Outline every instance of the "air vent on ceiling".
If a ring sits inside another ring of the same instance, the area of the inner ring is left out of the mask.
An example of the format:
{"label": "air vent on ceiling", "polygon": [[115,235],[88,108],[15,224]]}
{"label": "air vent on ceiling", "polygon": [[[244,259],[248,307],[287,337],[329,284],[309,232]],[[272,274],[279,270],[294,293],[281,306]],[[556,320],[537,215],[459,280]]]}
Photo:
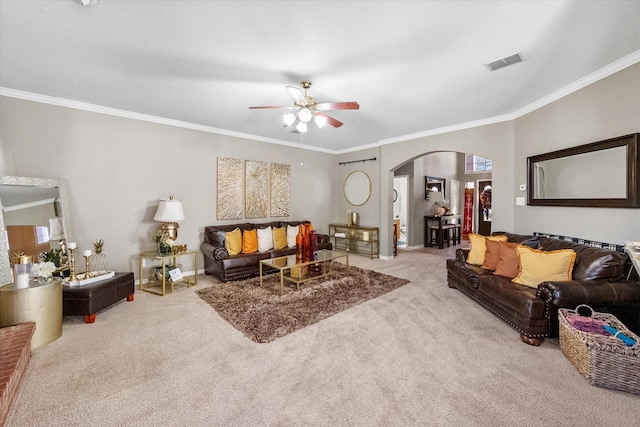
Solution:
{"label": "air vent on ceiling", "polygon": [[518,63],[523,62],[524,58],[521,52],[502,58],[492,62],[484,65],[491,71],[495,71],[502,68]]}

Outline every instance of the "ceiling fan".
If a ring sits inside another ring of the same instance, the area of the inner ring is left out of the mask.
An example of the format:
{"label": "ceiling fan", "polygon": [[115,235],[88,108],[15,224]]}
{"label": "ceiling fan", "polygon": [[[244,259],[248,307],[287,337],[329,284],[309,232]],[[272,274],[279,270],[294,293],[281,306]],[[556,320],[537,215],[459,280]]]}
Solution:
{"label": "ceiling fan", "polygon": [[308,95],[307,91],[311,85],[311,82],[306,80],[301,82],[304,92],[297,87],[291,86],[285,86],[294,99],[293,106],[257,106],[249,107],[249,109],[282,109],[297,110],[297,112],[284,115],[284,127],[293,127],[292,132],[299,133],[303,133],[307,131],[307,124],[313,119],[319,129],[327,123],[336,128],[344,124],[323,111],[338,110],[358,110],[360,105],[356,102],[317,103],[314,97]]}

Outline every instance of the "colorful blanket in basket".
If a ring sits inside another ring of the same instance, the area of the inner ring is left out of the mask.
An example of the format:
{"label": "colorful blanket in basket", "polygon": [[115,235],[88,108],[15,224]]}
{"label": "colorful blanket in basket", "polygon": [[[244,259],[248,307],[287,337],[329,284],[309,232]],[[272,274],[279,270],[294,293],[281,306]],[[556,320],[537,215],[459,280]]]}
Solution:
{"label": "colorful blanket in basket", "polygon": [[583,316],[576,314],[569,314],[565,317],[571,326],[581,331],[603,335],[607,336],[611,334],[605,330],[604,326],[609,326],[607,322],[589,317]]}

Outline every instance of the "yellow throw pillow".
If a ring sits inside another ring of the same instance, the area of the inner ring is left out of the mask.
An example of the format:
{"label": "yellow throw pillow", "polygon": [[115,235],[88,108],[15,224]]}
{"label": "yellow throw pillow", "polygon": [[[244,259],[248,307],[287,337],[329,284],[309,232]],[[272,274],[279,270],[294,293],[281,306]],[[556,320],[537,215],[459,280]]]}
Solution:
{"label": "yellow throw pillow", "polygon": [[486,247],[485,239],[489,239],[493,241],[504,242],[508,242],[508,237],[504,235],[490,236],[484,236],[474,233],[470,233],[469,237],[471,245],[471,249],[467,257],[466,263],[482,266],[484,262],[485,257]]}
{"label": "yellow throw pillow", "polygon": [[571,249],[566,249],[550,251],[544,251],[530,248],[521,244],[516,249],[520,266],[520,272],[512,281],[516,283],[535,288],[541,283],[545,281],[568,281],[572,280],[572,272],[576,257],[575,251]]}
{"label": "yellow throw pillow", "polygon": [[283,227],[279,227],[281,228],[273,228],[273,235],[274,249],[282,249],[287,247],[287,233],[285,228]]}
{"label": "yellow throw pillow", "polygon": [[257,232],[256,228],[251,230],[244,230],[242,234],[242,253],[247,254],[257,252],[258,248],[258,243]]}
{"label": "yellow throw pillow", "polygon": [[225,246],[230,255],[235,255],[239,254],[242,250],[242,233],[238,227],[232,231],[226,233]]}

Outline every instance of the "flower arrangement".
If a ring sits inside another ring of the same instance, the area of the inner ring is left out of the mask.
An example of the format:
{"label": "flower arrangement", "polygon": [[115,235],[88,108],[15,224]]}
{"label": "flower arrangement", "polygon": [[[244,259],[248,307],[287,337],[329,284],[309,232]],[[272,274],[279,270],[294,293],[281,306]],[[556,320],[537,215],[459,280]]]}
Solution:
{"label": "flower arrangement", "polygon": [[171,246],[175,243],[173,239],[170,238],[169,233],[165,230],[161,229],[156,232],[155,237],[154,239],[157,244],[163,246]]}
{"label": "flower arrangement", "polygon": [[43,262],[49,262],[54,263],[55,267],[59,267],[61,266],[61,262],[62,254],[60,249],[51,249],[50,251],[41,253],[38,258]]}
{"label": "flower arrangement", "polygon": [[50,261],[45,262],[37,263],[33,265],[31,270],[33,274],[34,278],[38,278],[40,279],[47,280],[51,278],[53,274],[57,269],[54,263]]}

